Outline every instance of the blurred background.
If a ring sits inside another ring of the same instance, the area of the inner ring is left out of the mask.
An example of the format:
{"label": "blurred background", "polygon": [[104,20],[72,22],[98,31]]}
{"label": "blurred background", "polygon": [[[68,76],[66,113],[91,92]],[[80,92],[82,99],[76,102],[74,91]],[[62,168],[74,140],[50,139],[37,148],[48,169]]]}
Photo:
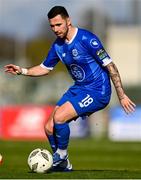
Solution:
{"label": "blurred background", "polygon": [[136,112],[127,116],[120,107],[114,88],[110,105],[104,110],[92,115],[86,120],[79,120],[70,124],[72,137],[80,137],[89,136],[100,139],[106,137],[114,141],[120,140],[137,141],[141,141],[141,110],[140,106],[141,102],[141,62],[140,58],[141,46],[141,0],[64,0],[0,0],[0,138],[5,139],[26,138],[45,139],[43,128],[44,123],[47,119],[55,104],[62,95],[65,90],[73,83],[65,68],[60,62],[56,67],[52,73],[47,77],[38,77],[34,78],[22,76],[13,76],[4,73],[4,65],[11,63],[24,67],[30,67],[39,64],[45,59],[51,44],[55,39],[55,35],[51,32],[46,15],[51,8],[56,5],[62,5],[66,7],[75,26],[87,29],[97,34],[103,43],[105,48],[117,66],[121,75],[122,81],[127,94],[137,105]]}

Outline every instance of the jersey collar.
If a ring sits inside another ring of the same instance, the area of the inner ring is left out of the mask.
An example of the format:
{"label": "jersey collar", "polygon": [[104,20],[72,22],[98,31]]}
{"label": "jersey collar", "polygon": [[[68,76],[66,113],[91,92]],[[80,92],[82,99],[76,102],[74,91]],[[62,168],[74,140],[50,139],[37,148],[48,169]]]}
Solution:
{"label": "jersey collar", "polygon": [[76,28],[75,32],[71,40],[66,42],[67,44],[71,44],[75,38],[77,34],[78,30],[78,28]]}

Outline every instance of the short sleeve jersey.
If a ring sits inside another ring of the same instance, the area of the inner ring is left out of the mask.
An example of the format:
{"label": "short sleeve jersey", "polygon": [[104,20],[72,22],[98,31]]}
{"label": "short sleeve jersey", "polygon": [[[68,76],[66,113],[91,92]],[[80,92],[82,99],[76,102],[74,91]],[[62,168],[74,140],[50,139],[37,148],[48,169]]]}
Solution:
{"label": "short sleeve jersey", "polygon": [[59,61],[60,60],[64,63],[68,70],[72,78],[75,82],[75,84],[80,85],[86,85],[95,88],[99,88],[99,90],[104,91],[102,87],[110,89],[110,81],[109,77],[108,72],[104,66],[108,65],[112,60],[111,59],[105,50],[102,44],[96,35],[86,30],[78,28],[75,36],[71,42],[69,43],[64,42],[63,40],[58,38],[53,44],[46,58],[42,63],[41,66],[50,69],[51,71],[54,67]]}

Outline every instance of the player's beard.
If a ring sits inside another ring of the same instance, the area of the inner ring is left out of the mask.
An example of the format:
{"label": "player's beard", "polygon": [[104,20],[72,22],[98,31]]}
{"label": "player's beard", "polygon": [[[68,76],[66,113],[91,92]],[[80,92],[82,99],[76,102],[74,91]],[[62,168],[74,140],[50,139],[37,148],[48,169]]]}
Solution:
{"label": "player's beard", "polygon": [[63,34],[62,32],[62,36],[58,36],[60,35],[56,36],[61,39],[66,40],[67,38],[68,33],[69,29],[70,28],[66,28],[66,30]]}

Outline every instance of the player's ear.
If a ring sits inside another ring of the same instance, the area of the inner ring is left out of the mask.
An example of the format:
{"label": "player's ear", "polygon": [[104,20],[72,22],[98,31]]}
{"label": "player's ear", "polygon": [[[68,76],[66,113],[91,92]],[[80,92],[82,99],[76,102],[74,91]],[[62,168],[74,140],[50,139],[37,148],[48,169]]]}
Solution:
{"label": "player's ear", "polygon": [[70,26],[71,24],[71,20],[68,16],[67,21],[67,25]]}

